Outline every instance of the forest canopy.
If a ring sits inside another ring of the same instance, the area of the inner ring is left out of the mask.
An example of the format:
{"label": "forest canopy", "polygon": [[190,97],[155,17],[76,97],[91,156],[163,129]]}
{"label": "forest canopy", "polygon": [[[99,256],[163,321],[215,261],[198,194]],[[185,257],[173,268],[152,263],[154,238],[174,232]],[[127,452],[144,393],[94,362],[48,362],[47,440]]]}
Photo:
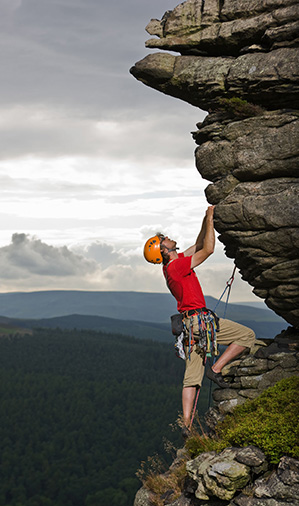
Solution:
{"label": "forest canopy", "polygon": [[[158,453],[165,456],[164,441],[169,440],[176,446],[181,446],[180,436],[169,427],[177,418],[181,402],[181,383],[184,365],[182,360],[175,357],[173,343],[167,344],[92,331],[40,330],[34,331],[33,335],[3,337],[0,341],[0,506],[131,506],[135,494],[140,485],[135,475],[141,461],[151,454]],[[204,391],[201,404],[203,411],[207,408]]]}

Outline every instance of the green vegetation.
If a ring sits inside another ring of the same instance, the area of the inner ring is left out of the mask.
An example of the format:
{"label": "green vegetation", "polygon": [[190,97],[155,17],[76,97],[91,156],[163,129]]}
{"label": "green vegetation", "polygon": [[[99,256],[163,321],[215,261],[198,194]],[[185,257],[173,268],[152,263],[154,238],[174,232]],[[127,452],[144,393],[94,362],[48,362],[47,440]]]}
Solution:
{"label": "green vegetation", "polygon": [[0,335],[8,335],[14,333],[16,333],[10,328],[4,327],[0,327]]}
{"label": "green vegetation", "polygon": [[[134,474],[148,455],[158,453],[170,462],[170,457],[164,448],[164,439],[171,440],[176,447],[182,444],[180,432],[174,432],[170,425],[177,417],[181,404],[181,385],[184,363],[175,356],[171,337],[169,344],[91,331],[65,331],[48,329],[35,331],[33,335],[3,337],[0,342],[0,506],[132,506],[134,495],[141,484]],[[201,393],[201,405],[204,412],[207,408],[208,388]]]}
{"label": "green vegetation", "polygon": [[0,337],[4,336],[20,334],[18,335],[31,334],[32,334],[32,330],[24,328],[15,327],[11,326],[7,326],[1,325],[0,328]]}
{"label": "green vegetation", "polygon": [[186,466],[187,456],[182,459],[181,463],[177,465],[170,471],[167,472],[163,462],[159,456],[155,455],[154,457],[149,457],[146,462],[142,462],[142,465],[136,474],[146,488],[155,494],[151,500],[153,506],[162,506],[165,504],[163,499],[160,498],[163,494],[168,493],[168,500],[174,501],[181,495],[185,481],[186,475]]}
{"label": "green vegetation", "polygon": [[220,451],[229,446],[244,447],[250,445],[255,445],[262,449],[272,464],[277,464],[283,455],[299,458],[299,402],[298,398],[299,378],[294,376],[290,378],[282,380],[262,393],[257,399],[245,401],[244,405],[236,407],[231,414],[227,415],[223,421],[216,426],[217,438],[212,438],[196,435],[188,440],[186,445],[192,457],[196,457],[201,452],[213,450]]}
{"label": "green vegetation", "polygon": [[264,114],[265,110],[260,106],[251,103],[237,97],[233,97],[231,98],[220,98],[218,101],[221,110],[223,110],[229,114],[233,118],[240,118],[240,119],[259,115]]}

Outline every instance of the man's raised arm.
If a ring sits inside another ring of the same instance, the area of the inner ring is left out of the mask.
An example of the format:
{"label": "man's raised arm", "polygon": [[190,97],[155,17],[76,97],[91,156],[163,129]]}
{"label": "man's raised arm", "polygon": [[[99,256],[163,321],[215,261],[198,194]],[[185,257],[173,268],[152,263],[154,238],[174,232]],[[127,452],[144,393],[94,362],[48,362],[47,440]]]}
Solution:
{"label": "man's raised arm", "polygon": [[[191,265],[191,269],[199,265],[204,261],[214,252],[215,242],[215,235],[213,217],[214,210],[214,206],[209,206],[206,212],[205,218],[203,224],[202,231],[204,228],[204,238],[200,237],[201,231],[198,237],[199,241],[195,245],[195,251],[192,256]],[[197,245],[202,245],[202,247],[197,250]]]}
{"label": "man's raised arm", "polygon": [[214,206],[209,206],[203,219],[201,229],[197,237],[195,244],[193,245],[183,252],[184,256],[192,256],[198,251],[202,249],[204,245],[204,240],[206,233],[206,223],[208,211],[211,207],[214,211]]}

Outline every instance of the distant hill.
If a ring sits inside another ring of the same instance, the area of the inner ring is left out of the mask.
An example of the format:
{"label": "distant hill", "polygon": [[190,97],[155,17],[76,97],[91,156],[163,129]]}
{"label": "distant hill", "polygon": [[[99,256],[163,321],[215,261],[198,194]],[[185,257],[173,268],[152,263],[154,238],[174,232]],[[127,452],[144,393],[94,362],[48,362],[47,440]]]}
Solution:
{"label": "distant hill", "polygon": [[90,330],[99,331],[111,334],[119,334],[132,336],[137,338],[148,339],[163,342],[172,342],[172,335],[169,323],[138,322],[136,321],[115,319],[92,315],[81,315],[75,314],[60,317],[37,319],[12,319],[0,317],[0,336],[2,327],[4,334],[13,333],[20,333],[20,330],[46,328],[57,329],[55,328],[73,330],[71,329],[84,330]]}
{"label": "distant hill", "polygon": [[[176,303],[172,296],[166,293],[122,292],[53,291],[52,291],[21,293],[23,292],[0,294],[0,314],[13,320],[9,324],[28,328],[35,327],[91,329],[114,333],[118,333],[162,341],[168,341],[172,339],[170,328],[170,316],[176,312]],[[226,317],[249,326],[254,330],[259,338],[272,338],[289,325],[285,321],[270,310],[242,304],[228,304]],[[207,296],[206,301],[208,307],[214,309],[217,303],[215,298]],[[224,313],[225,304],[221,301],[217,308],[217,313],[222,317]]]}
{"label": "distant hill", "polygon": [[4,293],[0,294],[0,314],[4,316],[16,318],[49,318],[73,314],[90,315],[94,315],[125,320],[161,322],[165,323],[169,321],[169,315],[176,312],[176,305],[175,301],[171,295],[167,293],[120,292],[68,291],[41,291],[24,293],[26,292]]}

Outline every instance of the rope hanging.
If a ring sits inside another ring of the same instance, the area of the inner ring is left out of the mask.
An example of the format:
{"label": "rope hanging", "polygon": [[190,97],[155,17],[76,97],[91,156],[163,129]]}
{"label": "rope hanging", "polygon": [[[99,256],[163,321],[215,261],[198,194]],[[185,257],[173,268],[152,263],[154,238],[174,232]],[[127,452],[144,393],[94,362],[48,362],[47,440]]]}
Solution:
{"label": "rope hanging", "polygon": [[231,276],[226,283],[226,286],[217,303],[214,309],[214,313],[215,312],[222,298],[227,290],[228,290],[226,301],[225,305],[223,318],[225,318],[228,304],[230,294],[231,290],[232,284],[233,283],[236,270],[236,266],[235,265]]}
{"label": "rope hanging", "polygon": [[[226,286],[217,303],[214,309],[214,313],[226,291],[228,290],[225,305],[223,318],[225,318],[229,299],[230,294],[231,290],[232,284],[233,283],[236,270],[236,266],[234,266],[233,271],[231,276],[226,283]],[[210,382],[209,395],[208,409],[210,408],[211,404],[212,384],[212,382]],[[214,356],[212,365],[214,365],[215,361],[215,357]]]}
{"label": "rope hanging", "polygon": [[189,426],[189,430],[191,430],[191,429],[193,422],[196,410],[198,400],[200,391],[200,388],[197,388],[197,393],[196,398],[194,404],[192,416],[191,421]]}

